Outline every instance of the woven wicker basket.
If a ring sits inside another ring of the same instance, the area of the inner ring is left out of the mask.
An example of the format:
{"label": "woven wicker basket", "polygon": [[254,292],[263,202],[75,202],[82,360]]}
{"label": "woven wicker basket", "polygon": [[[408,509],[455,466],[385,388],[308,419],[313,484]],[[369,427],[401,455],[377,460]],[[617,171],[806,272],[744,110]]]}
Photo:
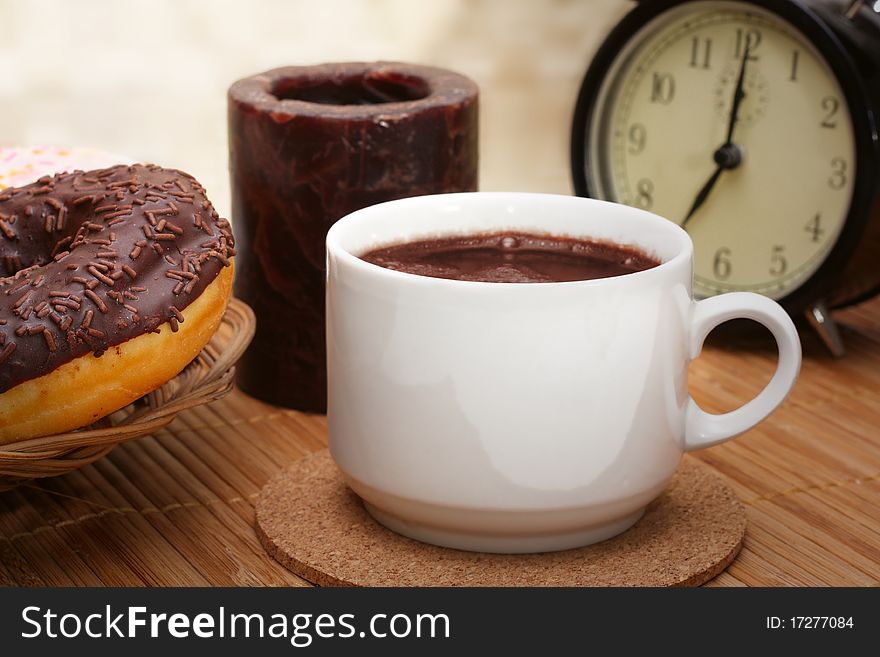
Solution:
{"label": "woven wicker basket", "polygon": [[234,380],[234,366],[252,339],[255,328],[255,318],[250,308],[240,300],[232,299],[216,333],[196,358],[177,376],[144,397],[89,427],[66,433],[24,440],[0,446],[0,490],[5,490],[31,479],[60,475],[88,464],[108,453],[119,443],[150,434],[170,423],[178,413],[186,409],[222,398],[231,391]]}

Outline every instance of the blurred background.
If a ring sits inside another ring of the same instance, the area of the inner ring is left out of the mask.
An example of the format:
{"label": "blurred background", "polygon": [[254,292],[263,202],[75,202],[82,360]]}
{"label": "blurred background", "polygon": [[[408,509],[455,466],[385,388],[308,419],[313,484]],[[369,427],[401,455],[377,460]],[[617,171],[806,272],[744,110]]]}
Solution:
{"label": "blurred background", "polygon": [[211,199],[224,216],[229,210],[226,122],[226,91],[233,81],[278,66],[344,61],[396,60],[447,67],[473,78],[481,88],[481,189],[570,193],[569,132],[578,87],[592,55],[610,29],[635,3],[624,0],[341,0],[65,0],[0,0],[0,145],[88,146],[190,172],[206,186]]}

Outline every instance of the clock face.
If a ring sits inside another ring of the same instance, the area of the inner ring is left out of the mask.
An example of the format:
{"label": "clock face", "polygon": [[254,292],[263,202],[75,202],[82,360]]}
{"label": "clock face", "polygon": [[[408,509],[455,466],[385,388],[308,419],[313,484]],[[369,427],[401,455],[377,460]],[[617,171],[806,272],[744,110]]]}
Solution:
{"label": "clock face", "polygon": [[695,243],[695,294],[702,297],[733,290],[751,290],[779,300],[801,285],[818,269],[836,243],[850,208],[856,171],[856,151],[853,126],[844,94],[823,57],[799,31],[778,16],[748,3],[707,1],[682,4],[654,18],[629,40],[613,62],[600,88],[589,128],[589,149],[586,155],[587,178],[595,196],[646,209],[684,226]]}

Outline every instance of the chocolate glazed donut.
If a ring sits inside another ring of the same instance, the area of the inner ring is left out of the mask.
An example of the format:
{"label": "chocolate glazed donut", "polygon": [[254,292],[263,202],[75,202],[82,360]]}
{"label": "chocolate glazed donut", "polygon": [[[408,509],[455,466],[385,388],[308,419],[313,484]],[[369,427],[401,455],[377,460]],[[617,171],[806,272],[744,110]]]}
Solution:
{"label": "chocolate glazed donut", "polygon": [[[33,184],[0,192],[0,273],[7,276],[0,279],[0,443],[53,431],[71,430],[125,405],[179,372],[203,346],[223,312],[231,284],[234,240],[228,221],[219,218],[198,182],[188,174],[151,165],[134,165],[45,177]],[[147,342],[128,348],[127,374],[118,382],[101,380],[101,370],[88,359],[108,364],[124,355],[121,347],[145,335],[165,333],[168,337],[149,343],[164,350],[153,354],[145,351],[135,367],[131,351],[146,348]],[[94,398],[88,412],[71,411],[81,396]],[[52,399],[52,392],[70,384],[72,398]],[[212,297],[212,308],[196,307],[202,296]],[[48,416],[54,413],[60,416],[43,424],[30,415]],[[183,330],[192,313],[198,321]],[[95,371],[95,377],[82,379],[86,370]],[[216,281],[219,286],[204,294]]]}
{"label": "chocolate glazed donut", "polygon": [[255,338],[238,367],[238,383],[245,391],[272,403],[318,413],[326,411],[326,382],[324,304],[325,235],[329,227],[342,216],[369,205],[401,197],[477,189],[477,86],[468,78],[439,68],[380,62],[278,68],[234,83],[229,92],[229,135],[233,217],[241,247],[235,293],[253,307],[258,319]]}

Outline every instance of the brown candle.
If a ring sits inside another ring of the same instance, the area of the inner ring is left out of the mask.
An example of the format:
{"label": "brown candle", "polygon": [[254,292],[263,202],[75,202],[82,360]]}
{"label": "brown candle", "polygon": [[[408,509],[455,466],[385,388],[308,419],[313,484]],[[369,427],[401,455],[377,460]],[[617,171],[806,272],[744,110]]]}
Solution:
{"label": "brown candle", "polygon": [[439,68],[380,62],[278,68],[234,83],[229,91],[229,139],[233,222],[239,248],[234,292],[254,309],[258,320],[255,339],[238,366],[238,383],[244,391],[271,403],[312,412],[326,411],[326,378],[324,320],[324,242],[327,229],[339,218],[362,207],[400,197],[477,189],[477,86],[468,78]]}

